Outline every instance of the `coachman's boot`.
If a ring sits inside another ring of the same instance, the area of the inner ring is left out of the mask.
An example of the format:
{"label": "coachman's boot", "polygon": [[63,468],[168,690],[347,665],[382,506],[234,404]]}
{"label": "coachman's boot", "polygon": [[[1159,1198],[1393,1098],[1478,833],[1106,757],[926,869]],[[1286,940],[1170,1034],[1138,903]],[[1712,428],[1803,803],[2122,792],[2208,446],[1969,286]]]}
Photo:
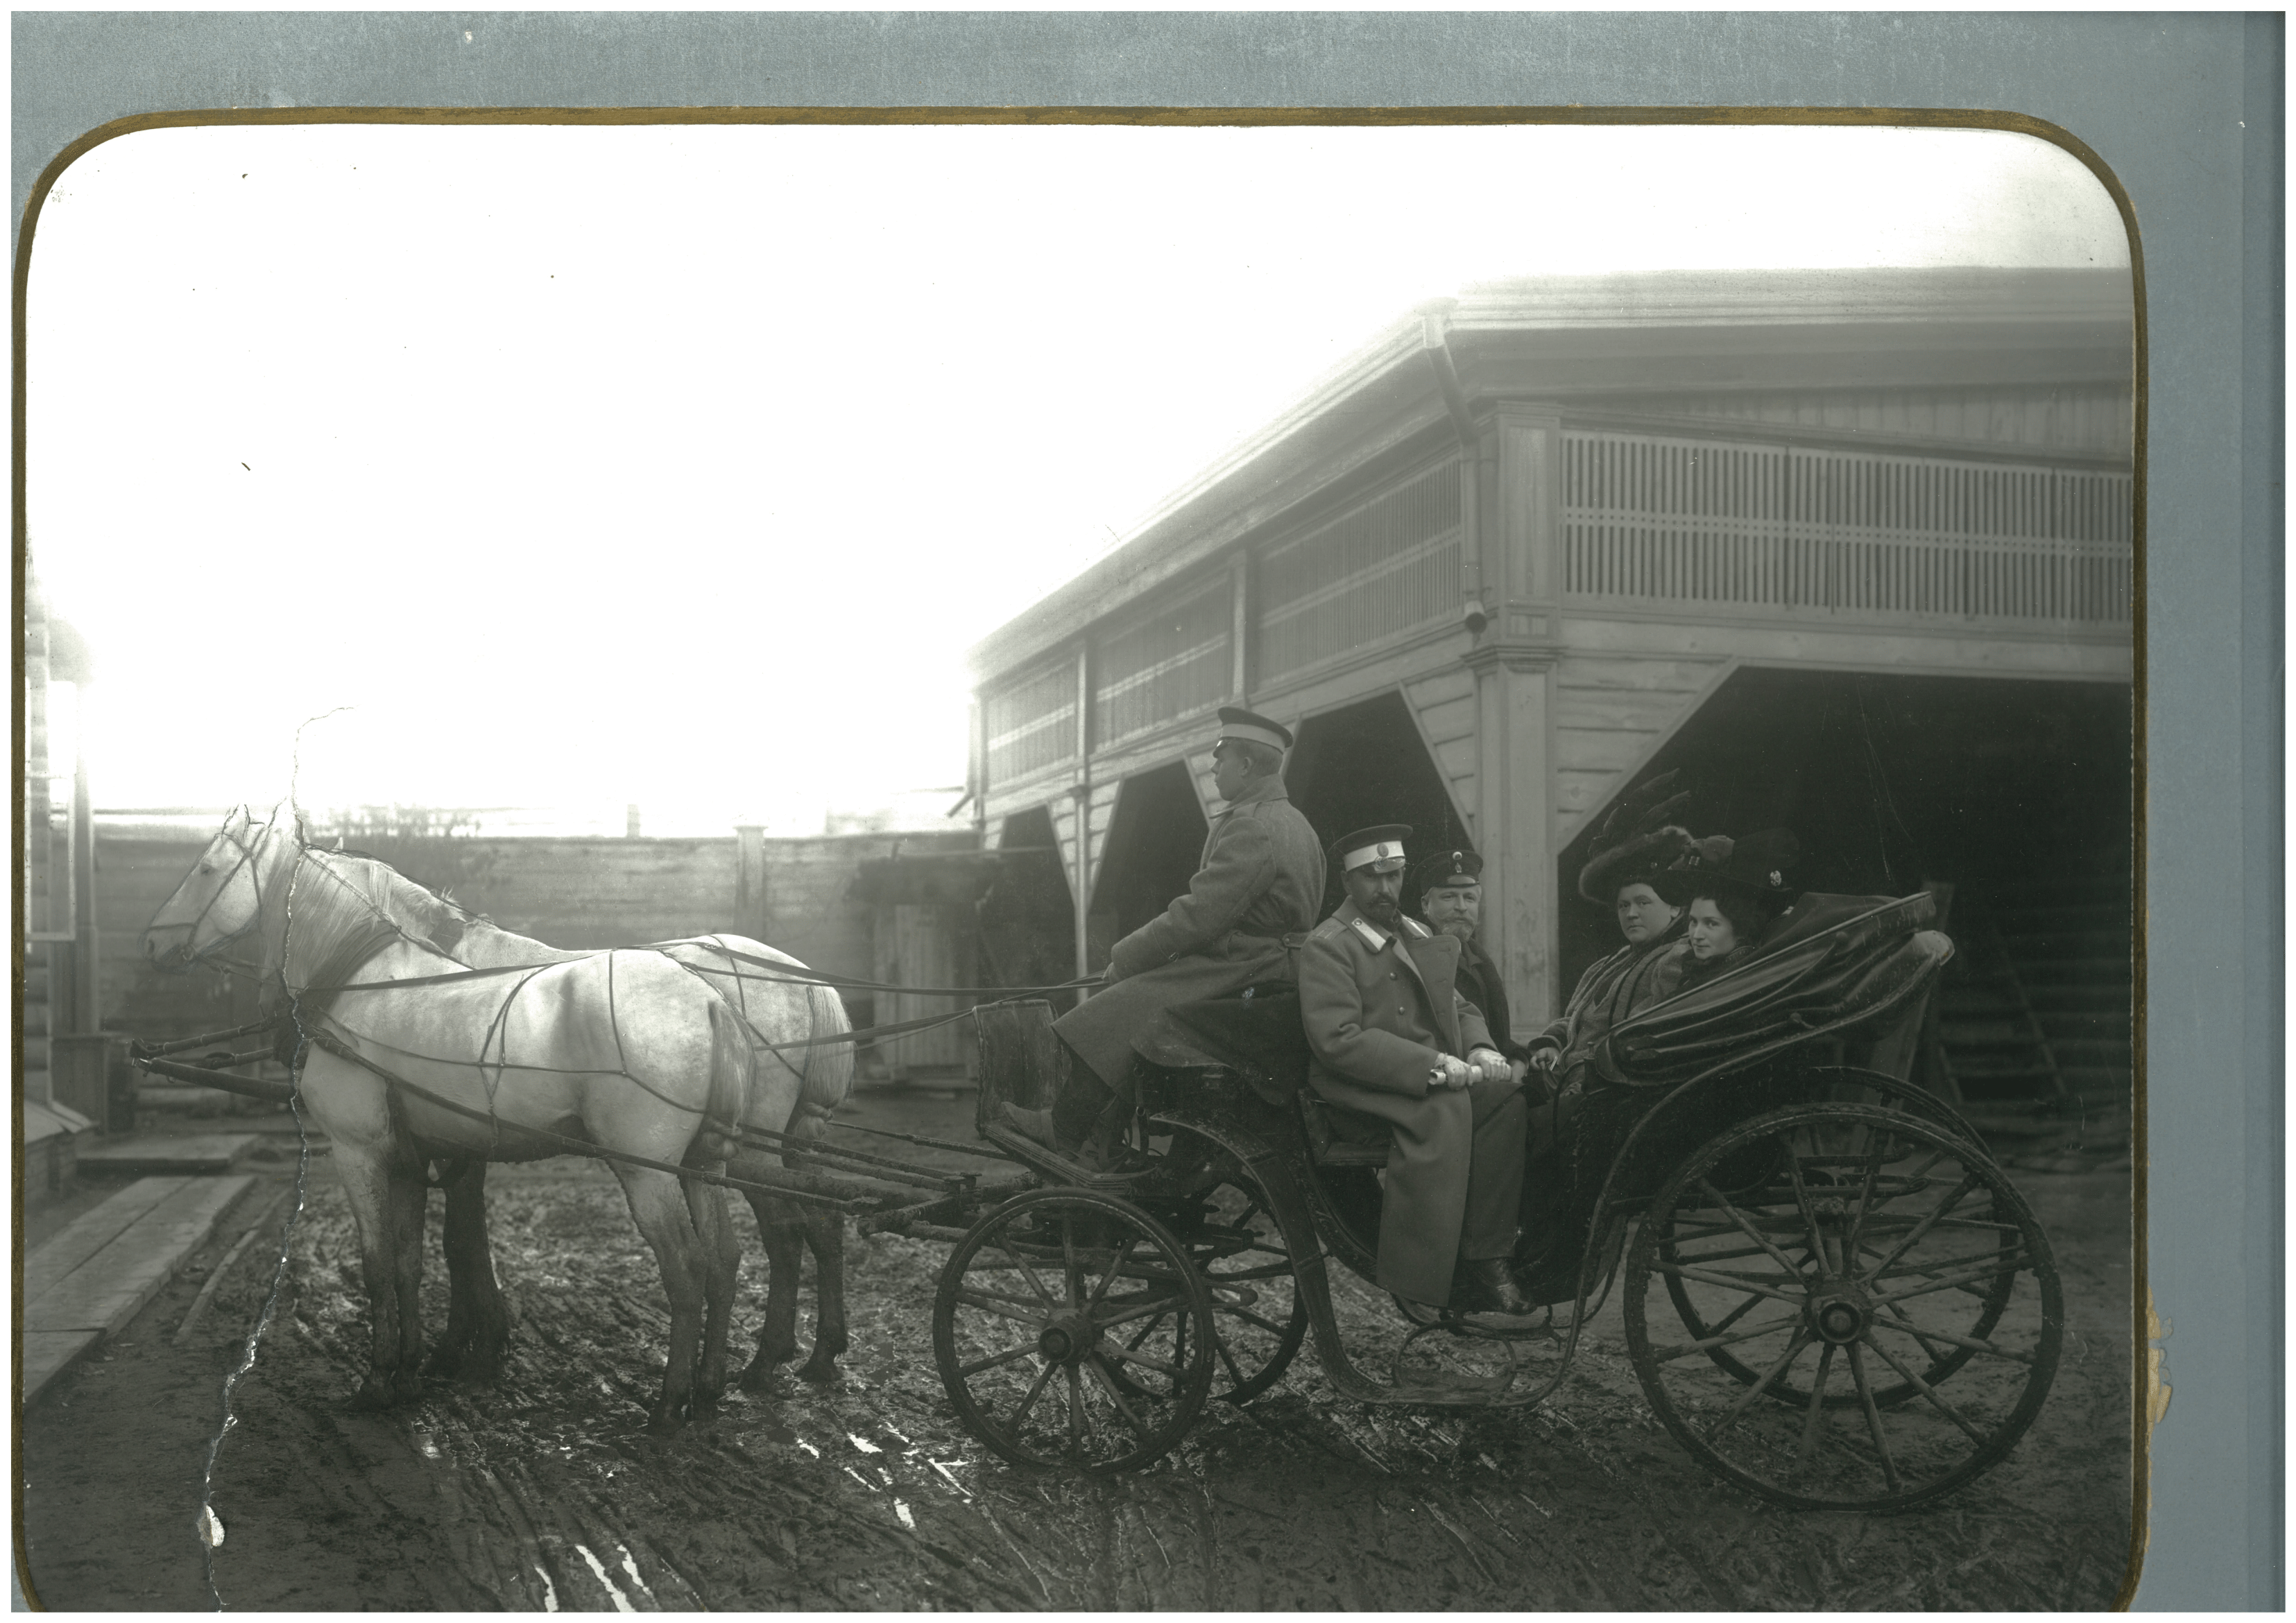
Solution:
{"label": "coachman's boot", "polygon": [[1492,1312],[1511,1316],[1525,1316],[1534,1310],[1515,1281],[1506,1258],[1464,1260],[1462,1265],[1468,1282],[1468,1311]]}

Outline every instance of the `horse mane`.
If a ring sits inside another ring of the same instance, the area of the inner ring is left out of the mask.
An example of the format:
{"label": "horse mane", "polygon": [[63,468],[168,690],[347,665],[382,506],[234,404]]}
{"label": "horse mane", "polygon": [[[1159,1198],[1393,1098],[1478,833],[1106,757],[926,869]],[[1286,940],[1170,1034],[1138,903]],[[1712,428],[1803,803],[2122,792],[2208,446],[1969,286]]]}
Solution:
{"label": "horse mane", "polygon": [[[471,914],[406,877],[383,859],[362,853],[305,847],[304,859],[336,881],[333,885],[298,887],[297,911],[313,910],[307,922],[331,932],[348,930],[359,934],[390,932],[451,956]],[[360,913],[367,916],[365,928],[356,919]]]}

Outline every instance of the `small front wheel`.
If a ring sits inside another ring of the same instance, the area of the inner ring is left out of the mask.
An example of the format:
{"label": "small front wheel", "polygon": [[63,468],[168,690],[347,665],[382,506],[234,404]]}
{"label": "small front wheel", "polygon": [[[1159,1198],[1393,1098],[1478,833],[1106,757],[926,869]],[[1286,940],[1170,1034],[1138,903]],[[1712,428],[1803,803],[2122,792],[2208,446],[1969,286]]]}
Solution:
{"label": "small front wheel", "polygon": [[940,1275],[932,1324],[936,1361],[950,1398],[973,1435],[1008,1462],[1105,1472],[1147,1465],[1176,1445],[1204,1406],[1215,1373],[1214,1303],[1187,1251],[1149,1214],[1114,1196],[1077,1189],[1047,1189],[1019,1195],[985,1216],[958,1242]]}
{"label": "small front wheel", "polygon": [[2048,1391],[2060,1355],[2064,1317],[2061,1283],[2046,1240],[2021,1194],[1986,1154],[1935,1124],[1874,1105],[1823,1102],[1772,1111],[1710,1141],[1674,1175],[1644,1216],[1628,1258],[1623,1305],[1628,1352],[1660,1420],[1704,1464],[1770,1498],[1802,1507],[1900,1509],[1955,1490],[2003,1458],[2029,1427]]}

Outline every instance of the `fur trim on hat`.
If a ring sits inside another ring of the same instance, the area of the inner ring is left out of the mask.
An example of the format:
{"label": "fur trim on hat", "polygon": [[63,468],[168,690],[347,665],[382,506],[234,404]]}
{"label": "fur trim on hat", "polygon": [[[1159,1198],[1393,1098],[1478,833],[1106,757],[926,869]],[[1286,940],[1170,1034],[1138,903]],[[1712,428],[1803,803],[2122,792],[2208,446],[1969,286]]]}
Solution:
{"label": "fur trim on hat", "polygon": [[1645,832],[1638,833],[1596,853],[1582,869],[1578,881],[1579,893],[1587,899],[1606,906],[1614,906],[1618,890],[1628,883],[1651,882],[1659,873],[1674,864],[1698,845],[1685,828],[1670,824]]}

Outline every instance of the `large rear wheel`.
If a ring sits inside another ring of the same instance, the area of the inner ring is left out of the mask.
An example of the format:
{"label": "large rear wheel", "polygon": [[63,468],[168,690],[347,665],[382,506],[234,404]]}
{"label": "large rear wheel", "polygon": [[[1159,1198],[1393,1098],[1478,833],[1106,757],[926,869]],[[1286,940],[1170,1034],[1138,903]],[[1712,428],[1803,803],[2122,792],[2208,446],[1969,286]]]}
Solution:
{"label": "large rear wheel", "polygon": [[1185,1250],[1162,1225],[1134,1205],[1111,1195],[1075,1189],[1049,1189],[1021,1194],[983,1217],[954,1248],[935,1291],[933,1330],[935,1360],[952,1401],[970,1430],[995,1452],[1013,1463],[1105,1472],[1146,1465],[1177,1444],[1210,1396],[1215,1370],[1212,1299]]}
{"label": "large rear wheel", "polygon": [[2046,1396],[2060,1354],[2063,1317],[2061,1285],[2046,1238],[2016,1189],[1983,1152],[1934,1124],[1874,1105],[1823,1102],[1773,1111],[1710,1141],[1670,1179],[1643,1218],[1628,1260],[1624,1308],[1629,1354],[1655,1412],[1677,1439],[1709,1467],[1772,1498],[1800,1506],[1903,1508],[1948,1494],[2000,1460],[2023,1434]]}

